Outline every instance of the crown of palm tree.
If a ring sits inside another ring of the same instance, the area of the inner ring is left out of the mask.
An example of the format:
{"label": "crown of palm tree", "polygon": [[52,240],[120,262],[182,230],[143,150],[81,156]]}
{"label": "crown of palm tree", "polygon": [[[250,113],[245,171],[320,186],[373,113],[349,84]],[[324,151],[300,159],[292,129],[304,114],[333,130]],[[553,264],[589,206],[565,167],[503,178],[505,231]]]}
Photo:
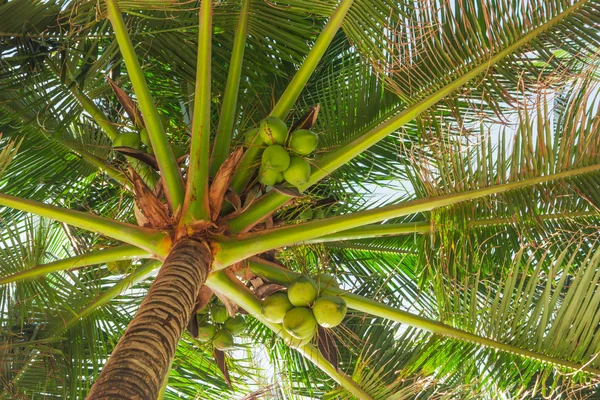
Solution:
{"label": "crown of palm tree", "polygon": [[[600,214],[600,128],[598,74],[600,6],[599,0],[460,0],[378,1],[356,0],[127,1],[11,0],[0,3],[0,398],[137,398],[273,398],[378,399],[473,398],[594,398],[600,372],[600,253],[598,249]],[[269,321],[260,306],[264,298],[289,286],[300,276],[314,276],[322,294],[342,298],[349,310],[341,326],[318,328],[314,339],[298,342],[282,324]],[[310,177],[305,183],[264,185],[261,155],[266,145],[255,131],[267,117],[283,120],[291,130],[311,129],[320,140],[314,154],[301,156],[310,164]],[[198,323],[214,317],[221,302],[231,317],[244,313],[247,326],[232,350],[218,350],[217,340],[202,342]],[[325,279],[323,273],[335,275],[339,288]]]}

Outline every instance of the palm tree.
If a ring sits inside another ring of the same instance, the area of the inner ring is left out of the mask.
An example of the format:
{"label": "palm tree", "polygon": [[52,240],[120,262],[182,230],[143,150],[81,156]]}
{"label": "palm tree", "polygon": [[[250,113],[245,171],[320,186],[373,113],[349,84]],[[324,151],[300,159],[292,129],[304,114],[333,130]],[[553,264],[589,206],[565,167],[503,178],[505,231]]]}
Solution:
{"label": "palm tree", "polygon": [[[547,398],[594,397],[600,371],[600,253],[597,249],[600,199],[600,119],[598,104],[598,66],[600,7],[599,0],[427,0],[413,1],[321,0],[161,1],[14,0],[0,2],[0,203],[2,214],[0,237],[1,398],[153,399],[158,398],[326,398],[393,399],[416,398]],[[322,293],[343,298],[349,310],[341,326],[319,330],[311,342],[295,340],[281,324],[268,321],[261,310],[262,299],[304,276],[332,273],[342,286],[317,277]],[[266,145],[254,129],[267,117],[284,120],[291,129],[307,128],[319,133],[317,153],[303,157],[312,165],[308,181],[268,186],[259,183],[260,156]],[[198,323],[217,302],[215,294],[231,314],[246,313],[247,328],[234,350],[224,352],[197,340]],[[181,147],[189,157],[175,156]]]}

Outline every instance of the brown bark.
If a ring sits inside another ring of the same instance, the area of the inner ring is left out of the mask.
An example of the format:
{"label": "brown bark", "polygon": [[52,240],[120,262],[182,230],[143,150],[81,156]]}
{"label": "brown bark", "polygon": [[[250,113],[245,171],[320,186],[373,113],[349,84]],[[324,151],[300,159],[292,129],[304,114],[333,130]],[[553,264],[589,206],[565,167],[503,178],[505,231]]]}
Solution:
{"label": "brown bark", "polygon": [[178,342],[194,308],[200,288],[204,284],[212,262],[212,257],[209,246],[205,243],[185,238],[177,242],[166,259],[140,308],[124,333],[87,397],[88,400],[110,399],[115,400],[152,400],[157,398],[164,379],[174,355]]}

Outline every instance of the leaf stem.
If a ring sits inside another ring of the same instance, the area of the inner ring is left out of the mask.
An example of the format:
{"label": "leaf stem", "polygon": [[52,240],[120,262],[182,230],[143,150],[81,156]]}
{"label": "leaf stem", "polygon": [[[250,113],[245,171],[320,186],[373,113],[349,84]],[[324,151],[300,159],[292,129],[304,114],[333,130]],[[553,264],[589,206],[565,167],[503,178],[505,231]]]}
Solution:
{"label": "leaf stem", "polygon": [[[293,338],[283,329],[281,324],[272,323],[264,319],[261,310],[261,302],[253,293],[238,280],[231,280],[223,270],[210,275],[206,282],[207,286],[216,291],[227,294],[227,297],[245,310],[275,333],[284,339],[286,343],[293,343],[298,340]],[[349,377],[334,367],[325,359],[317,348],[311,344],[307,344],[296,348],[296,350],[356,397],[367,400],[372,399],[360,386]]]}
{"label": "leaf stem", "polygon": [[69,141],[59,137],[52,136],[51,138],[69,149],[74,153],[79,156],[87,162],[97,168],[98,170],[103,172],[116,181],[124,188],[131,191],[131,186],[125,175],[120,171],[115,168],[108,162],[82,149],[73,146]]}
{"label": "leaf stem", "polygon": [[[528,350],[479,336],[447,325],[437,321],[409,313],[358,295],[352,294],[325,284],[320,284],[325,293],[342,297],[346,302],[348,307],[352,309],[412,326],[431,332],[435,334],[474,343],[482,346],[516,354],[523,357],[538,360],[543,362],[568,368],[574,370],[579,370],[600,376],[600,370]],[[301,275],[274,264],[254,257],[248,261],[252,272],[280,284],[287,285]]]}
{"label": "leaf stem", "polygon": [[84,94],[78,91],[75,86],[71,86],[70,91],[78,101],[86,112],[89,113],[92,118],[100,127],[113,142],[119,133],[117,128],[106,116],[94,103],[91,99]]}
{"label": "leaf stem", "polygon": [[214,260],[214,268],[222,268],[256,254],[273,249],[298,243],[350,229],[398,217],[429,211],[433,209],[452,205],[462,202],[550,181],[563,179],[600,170],[600,164],[564,171],[558,173],[530,178],[519,181],[463,192],[441,196],[418,199],[399,204],[333,217],[247,235],[235,241],[223,241],[217,244],[218,250]]}
{"label": "leaf stem", "polygon": [[341,26],[348,11],[353,3],[353,0],[341,0],[337,8],[331,16],[299,69],[271,112],[270,115],[284,120],[300,95],[306,84],[313,73],[322,57]]}
{"label": "leaf stem", "polygon": [[164,180],[166,196],[173,211],[177,210],[183,204],[184,192],[183,179],[166,134],[160,120],[158,112],[139,63],[116,0],[106,0],[109,19],[111,23],[131,80],[133,88],[137,97],[140,109],[143,115],[154,153]]}
{"label": "leaf stem", "polygon": [[213,177],[221,165],[227,157],[229,153],[233,132],[233,128],[236,118],[237,101],[246,42],[249,12],[250,6],[250,0],[243,0],[233,45],[233,49],[230,61],[226,86],[215,139],[210,166],[210,173]]}
{"label": "leaf stem", "polygon": [[95,250],[88,253],[37,266],[27,270],[16,273],[0,279],[0,285],[2,285],[22,280],[40,276],[59,271],[98,264],[102,264],[114,261],[127,260],[139,258],[149,258],[153,255],[146,251],[131,245],[121,245],[116,247],[100,250]]}
{"label": "leaf stem", "polygon": [[198,45],[196,79],[194,99],[194,111],[192,124],[190,157],[181,225],[210,219],[210,214],[208,193],[209,187],[210,131],[211,93],[211,67],[212,23],[212,0],[202,0],[199,15]]}
{"label": "leaf stem", "polygon": [[[390,134],[413,120],[421,114],[458,89],[496,64],[508,55],[514,52],[575,12],[589,0],[579,0],[561,13],[540,26],[532,30],[513,43],[497,53],[488,60],[474,67],[448,84],[424,99],[408,107],[395,116],[383,122],[369,131],[360,133],[332,151],[327,153],[316,161],[309,181],[298,189],[302,192],[330,174]],[[241,232],[246,231],[274,211],[273,205],[280,207],[288,201],[290,197],[275,191],[271,191],[260,200],[251,205],[246,211],[229,221],[229,227],[232,232]]]}
{"label": "leaf stem", "polygon": [[428,220],[423,222],[407,223],[366,225],[354,228],[308,240],[300,244],[320,243],[370,238],[386,236],[393,236],[409,234],[419,234],[431,232],[431,224]]}
{"label": "leaf stem", "polygon": [[[331,234],[308,240],[298,244],[331,243],[329,242],[352,240],[412,234],[423,234],[431,232],[440,228],[427,221],[419,222],[367,225]],[[591,211],[580,211],[563,213],[532,215],[529,217],[534,220],[538,219],[542,221],[562,219],[571,219],[591,217],[600,215],[595,209]],[[518,223],[520,219],[514,218],[497,218],[483,219],[468,221],[467,226],[470,228],[477,228]]]}
{"label": "leaf stem", "polygon": [[38,215],[71,225],[93,232],[105,235],[135,246],[162,257],[167,254],[171,245],[171,240],[169,234],[165,232],[137,226],[113,220],[92,214],[63,208],[30,200],[23,199],[5,194],[0,194],[0,206],[9,207]]}

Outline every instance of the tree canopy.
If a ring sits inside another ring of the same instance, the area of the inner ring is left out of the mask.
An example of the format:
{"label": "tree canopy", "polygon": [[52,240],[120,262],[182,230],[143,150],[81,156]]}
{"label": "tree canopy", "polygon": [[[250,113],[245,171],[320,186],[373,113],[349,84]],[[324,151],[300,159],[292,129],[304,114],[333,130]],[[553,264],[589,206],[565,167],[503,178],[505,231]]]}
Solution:
{"label": "tree canopy", "polygon": [[[256,184],[259,162],[241,163],[211,223],[224,229],[216,233],[213,268],[237,272],[233,281],[208,281],[207,286],[247,312],[247,327],[232,350],[220,354],[188,332],[180,339],[162,395],[166,398],[304,398],[347,399],[358,395],[331,376],[344,376],[373,399],[595,398],[600,370],[600,235],[600,114],[598,65],[600,9],[599,0],[402,0],[246,0],[238,1],[118,0],[4,0],[0,6],[0,398],[85,398],[149,289],[169,250],[165,244],[177,229],[167,223],[160,227],[141,212],[138,176],[162,202],[168,221],[211,221],[210,208],[187,206],[216,180],[216,171],[236,149],[253,150],[244,136],[270,114],[294,127],[308,125],[319,137],[308,182],[297,187]],[[290,348],[274,329],[257,318],[233,283],[249,288],[257,298],[288,285],[297,274],[333,274],[341,285],[326,292],[343,297],[350,308],[342,326],[318,331],[312,352]],[[114,146],[115,137],[147,128],[152,144],[145,153]],[[210,169],[192,167],[195,155],[210,162]],[[114,272],[112,261],[133,260],[124,270]],[[204,121],[211,129],[201,140],[195,136]],[[114,19],[122,13],[125,30],[119,30]],[[176,147],[193,156],[177,158]],[[202,14],[200,2],[213,8]],[[127,50],[120,33],[133,45]]]}

